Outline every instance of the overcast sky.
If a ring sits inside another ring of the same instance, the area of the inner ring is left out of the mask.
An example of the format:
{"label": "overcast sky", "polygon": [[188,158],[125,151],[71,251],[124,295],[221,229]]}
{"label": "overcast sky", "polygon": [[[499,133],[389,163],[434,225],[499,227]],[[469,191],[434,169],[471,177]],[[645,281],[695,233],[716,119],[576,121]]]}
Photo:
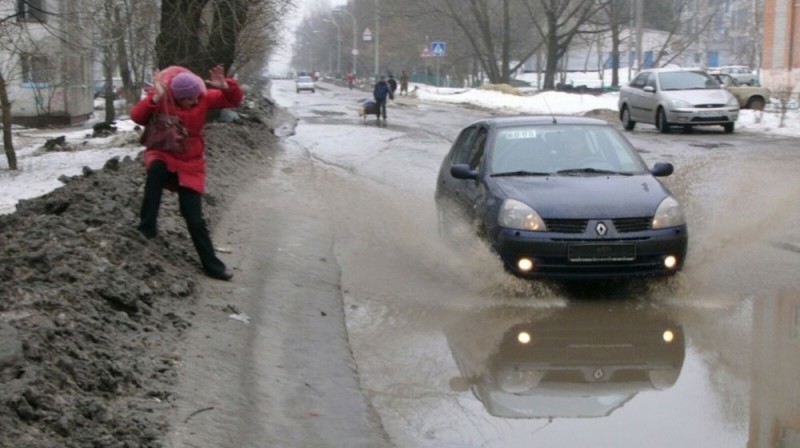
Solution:
{"label": "overcast sky", "polygon": [[284,34],[282,44],[280,48],[276,49],[271,56],[269,64],[268,71],[274,73],[285,73],[291,69],[290,63],[292,55],[292,46],[294,38],[294,30],[305,14],[317,7],[324,9],[331,9],[335,6],[340,5],[345,5],[348,0],[293,0],[297,7],[294,13],[286,19],[286,30]]}

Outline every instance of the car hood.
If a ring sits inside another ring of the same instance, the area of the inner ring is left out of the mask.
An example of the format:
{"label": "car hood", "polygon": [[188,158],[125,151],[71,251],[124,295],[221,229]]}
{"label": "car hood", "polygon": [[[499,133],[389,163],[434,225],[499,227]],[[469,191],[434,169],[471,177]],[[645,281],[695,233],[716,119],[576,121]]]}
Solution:
{"label": "car hood", "polygon": [[699,89],[697,90],[682,90],[670,91],[666,90],[661,92],[663,96],[673,100],[678,99],[686,101],[692,104],[707,104],[711,103],[726,104],[731,94],[724,89]]}
{"label": "car hood", "polygon": [[616,176],[587,176],[507,177],[494,179],[504,196],[521,201],[533,207],[543,219],[584,219],[638,217],[653,216],[659,204],[669,193],[661,183],[650,175]]}

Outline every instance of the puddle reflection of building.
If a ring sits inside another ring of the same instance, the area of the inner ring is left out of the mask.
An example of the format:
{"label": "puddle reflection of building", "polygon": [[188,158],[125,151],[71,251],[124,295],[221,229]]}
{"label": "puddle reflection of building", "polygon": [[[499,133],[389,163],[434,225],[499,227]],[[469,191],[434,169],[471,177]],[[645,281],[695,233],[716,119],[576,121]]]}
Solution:
{"label": "puddle reflection of building", "polygon": [[749,435],[748,448],[793,448],[800,447],[800,379],[797,374],[800,369],[800,289],[787,289],[779,291],[775,300],[764,299],[754,301],[753,318],[753,339]]}
{"label": "puddle reflection of building", "polygon": [[457,322],[446,331],[447,340],[461,375],[450,380],[451,389],[458,391],[471,390],[491,415],[504,418],[567,418],[608,416],[643,390],[664,390],[674,385],[680,374],[685,355],[685,342],[682,326],[655,309],[637,309],[627,306],[611,307],[594,304],[578,304],[559,309],[537,309],[514,307],[497,307],[470,314]]}

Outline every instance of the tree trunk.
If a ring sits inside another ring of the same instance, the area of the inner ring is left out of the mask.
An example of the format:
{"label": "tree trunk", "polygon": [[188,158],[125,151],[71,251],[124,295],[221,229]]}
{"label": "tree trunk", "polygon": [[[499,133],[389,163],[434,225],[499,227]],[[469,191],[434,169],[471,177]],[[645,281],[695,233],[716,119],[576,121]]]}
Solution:
{"label": "tree trunk", "polygon": [[206,65],[206,69],[221,63],[227,72],[233,64],[237,49],[237,39],[245,23],[247,16],[248,0],[215,0],[214,17],[212,30],[210,35],[208,52],[209,58]]}
{"label": "tree trunk", "polygon": [[114,24],[112,33],[116,42],[116,48],[119,71],[122,82],[123,91],[126,98],[129,102],[135,102],[138,98],[137,89],[134,88],[131,73],[127,49],[125,43],[125,32],[120,13],[120,6],[114,7]]}
{"label": "tree trunk", "polygon": [[208,69],[208,56],[200,40],[200,34],[203,28],[202,17],[202,11],[209,0],[162,0],[160,32],[156,40],[157,66],[162,69],[172,65],[181,65],[198,74],[204,74]]}
{"label": "tree trunk", "polygon": [[[109,123],[115,121],[115,115],[114,98],[116,94],[114,90],[113,75],[113,35],[116,34],[114,30],[107,28],[105,32],[109,34],[108,35],[103,46],[103,56],[102,65],[105,82],[104,90],[105,106],[105,122]],[[109,0],[106,0],[105,7],[105,15],[106,23],[113,24],[112,5]]]}
{"label": "tree trunk", "polygon": [[620,34],[620,25],[616,22],[611,29],[611,43],[612,65],[612,75],[611,86],[615,87],[619,86],[619,76],[620,54],[620,47],[621,43]]}
{"label": "tree trunk", "polygon": [[0,107],[2,111],[3,141],[6,157],[8,162],[9,170],[18,170],[16,155],[13,144],[12,131],[12,125],[11,104],[9,100],[5,78],[0,73]]}

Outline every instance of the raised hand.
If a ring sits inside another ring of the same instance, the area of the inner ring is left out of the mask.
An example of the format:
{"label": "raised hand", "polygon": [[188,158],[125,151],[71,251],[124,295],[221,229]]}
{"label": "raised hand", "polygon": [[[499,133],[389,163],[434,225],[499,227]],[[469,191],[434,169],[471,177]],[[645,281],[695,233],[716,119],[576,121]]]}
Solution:
{"label": "raised hand", "polygon": [[156,103],[163,97],[166,95],[166,86],[161,78],[160,74],[160,70],[154,69],[152,74],[153,84],[154,90],[155,92],[152,98],[152,102]]}
{"label": "raised hand", "polygon": [[226,83],[224,68],[222,64],[216,66],[209,70],[210,78],[206,82],[208,86],[219,89],[225,90],[229,87],[227,81]]}

